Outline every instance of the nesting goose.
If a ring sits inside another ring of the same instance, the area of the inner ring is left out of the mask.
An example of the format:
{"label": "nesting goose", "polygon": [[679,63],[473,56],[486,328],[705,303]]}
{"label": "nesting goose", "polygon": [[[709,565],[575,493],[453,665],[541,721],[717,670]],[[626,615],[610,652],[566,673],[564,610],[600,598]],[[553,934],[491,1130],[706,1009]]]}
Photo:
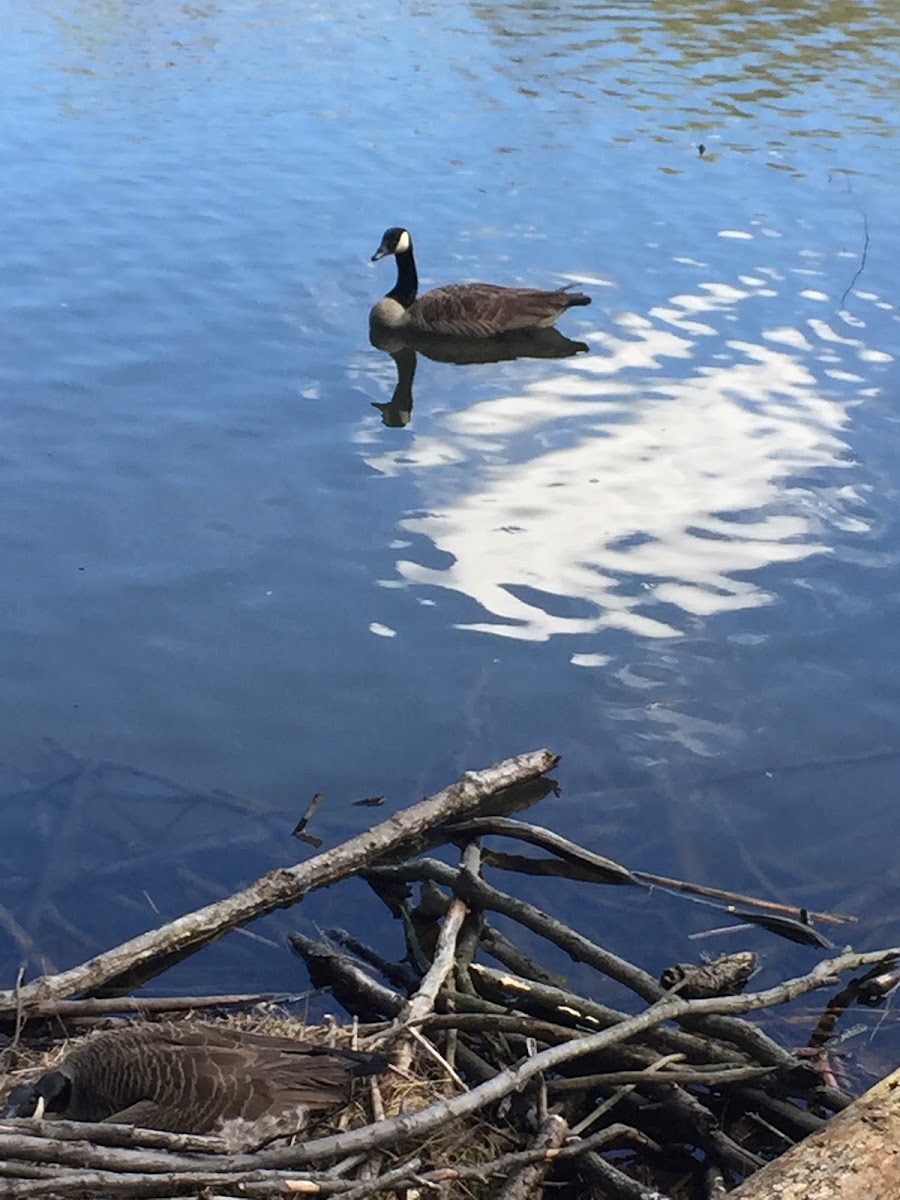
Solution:
{"label": "nesting goose", "polygon": [[372,262],[393,254],[397,265],[397,280],[394,288],[373,307],[370,314],[371,323],[377,327],[456,337],[483,338],[552,326],[564,311],[571,307],[591,304],[590,296],[563,288],[552,290],[512,287],[481,283],[454,284],[437,288],[418,297],[418,279],[410,232],[400,227],[387,229]]}
{"label": "nesting goose", "polygon": [[337,1106],[348,1098],[352,1078],[385,1070],[386,1063],[380,1056],[347,1050],[312,1046],[284,1037],[269,1036],[201,1023],[151,1024],[101,1032],[78,1046],[55,1068],[33,1082],[12,1088],[0,1117],[53,1115],[71,1120],[116,1122],[175,1132],[217,1133],[236,1145],[256,1143],[297,1131],[305,1122],[308,1112]]}

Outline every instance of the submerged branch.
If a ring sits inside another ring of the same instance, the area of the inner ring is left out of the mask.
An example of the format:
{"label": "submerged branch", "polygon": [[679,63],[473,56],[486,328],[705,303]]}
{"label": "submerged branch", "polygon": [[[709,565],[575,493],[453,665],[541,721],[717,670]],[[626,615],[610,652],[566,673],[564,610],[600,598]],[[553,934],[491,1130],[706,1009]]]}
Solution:
{"label": "submerged branch", "polygon": [[354,873],[384,855],[415,843],[416,839],[438,823],[467,815],[495,793],[548,772],[559,760],[549,750],[540,750],[508,759],[485,770],[465,773],[455,784],[390,817],[378,825],[305,862],[269,872],[246,889],[143,934],[67,971],[39,978],[16,990],[0,991],[0,1017],[15,1016],[17,1012],[28,1014],[43,1002],[99,987],[122,973],[174,954],[191,953],[228,932],[276,909],[293,904],[308,891],[330,885]]}

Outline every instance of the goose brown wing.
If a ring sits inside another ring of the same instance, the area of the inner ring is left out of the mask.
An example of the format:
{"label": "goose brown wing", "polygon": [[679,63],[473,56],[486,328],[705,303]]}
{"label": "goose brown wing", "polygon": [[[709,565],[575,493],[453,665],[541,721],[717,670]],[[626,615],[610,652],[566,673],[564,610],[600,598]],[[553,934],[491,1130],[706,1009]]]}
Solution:
{"label": "goose brown wing", "polygon": [[588,297],[561,289],[550,291],[538,289],[509,287],[480,283],[468,283],[438,288],[426,293],[413,303],[407,311],[406,327],[449,336],[482,337],[552,324],[569,306],[591,302]]}
{"label": "goose brown wing", "polygon": [[295,1044],[291,1047],[236,1046],[232,1047],[210,1046],[185,1055],[175,1067],[172,1077],[175,1085],[171,1091],[165,1086],[158,1098],[161,1108],[180,1109],[184,1117],[183,1128],[203,1132],[215,1126],[217,1122],[238,1119],[254,1121],[265,1115],[287,1108],[324,1109],[343,1103],[349,1094],[355,1064],[349,1059],[302,1049]]}
{"label": "goose brown wing", "polygon": [[324,1108],[341,1103],[348,1095],[352,1076],[382,1070],[385,1062],[377,1056],[306,1046],[290,1038],[260,1035],[200,1024],[192,1026],[152,1025],[108,1033],[89,1040],[67,1057],[66,1066],[73,1082],[69,1116],[82,1120],[118,1120],[164,1130],[203,1133],[216,1129],[223,1120],[240,1119],[252,1121],[265,1114],[290,1107]]}
{"label": "goose brown wing", "polygon": [[165,1123],[165,1116],[161,1111],[158,1104],[150,1100],[142,1100],[104,1118],[104,1123],[128,1124],[147,1129],[159,1129],[164,1130],[169,1128]]}
{"label": "goose brown wing", "polygon": [[279,1056],[288,1056],[287,1065],[299,1073],[315,1074],[319,1070],[326,1070],[334,1059],[345,1071],[353,1075],[366,1075],[378,1073],[387,1069],[387,1062],[382,1055],[340,1047],[327,1047],[305,1043],[291,1037],[249,1032],[224,1026],[196,1023],[190,1026],[169,1025],[164,1027],[167,1042],[179,1048],[209,1052],[214,1048],[237,1051],[251,1060],[258,1056],[260,1061],[271,1062]]}

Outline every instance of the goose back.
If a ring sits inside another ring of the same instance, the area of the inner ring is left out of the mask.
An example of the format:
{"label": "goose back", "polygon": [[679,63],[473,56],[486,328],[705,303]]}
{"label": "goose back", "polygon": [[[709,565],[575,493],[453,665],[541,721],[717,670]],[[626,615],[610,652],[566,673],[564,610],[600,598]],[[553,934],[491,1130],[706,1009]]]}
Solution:
{"label": "goose back", "polygon": [[31,1115],[37,1096],[45,1096],[47,1111],[69,1119],[85,1121],[115,1121],[175,1132],[218,1133],[236,1125],[250,1127],[268,1117],[284,1116],[298,1128],[308,1111],[334,1107],[348,1098],[352,1077],[381,1071],[386,1064],[379,1056],[307,1045],[289,1038],[247,1033],[226,1027],[198,1024],[146,1025],[99,1033],[74,1049],[55,1070],[45,1074],[33,1085],[22,1085],[9,1096],[5,1115]]}
{"label": "goose back", "polygon": [[509,333],[552,326],[563,312],[570,307],[590,303],[590,297],[562,289],[550,291],[523,287],[510,287],[475,282],[441,287],[426,293],[415,301],[406,312],[405,326],[409,329],[454,337],[483,338]]}

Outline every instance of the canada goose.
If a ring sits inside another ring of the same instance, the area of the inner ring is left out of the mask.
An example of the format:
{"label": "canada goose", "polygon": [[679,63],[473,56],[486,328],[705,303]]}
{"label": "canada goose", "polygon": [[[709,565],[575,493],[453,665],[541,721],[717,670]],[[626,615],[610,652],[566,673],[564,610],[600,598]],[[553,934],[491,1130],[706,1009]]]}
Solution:
{"label": "canada goose", "polygon": [[563,288],[548,290],[502,286],[483,283],[454,284],[437,288],[417,298],[418,280],[411,235],[405,228],[393,227],[386,230],[372,262],[393,254],[397,264],[397,280],[394,288],[371,309],[370,318],[372,325],[421,333],[457,337],[482,338],[551,326],[567,308],[591,304],[590,296]]}
{"label": "canada goose", "polygon": [[148,1024],[101,1032],[75,1048],[57,1067],[32,1083],[19,1084],[10,1091],[0,1117],[41,1116],[45,1113],[72,1120],[114,1122],[176,1132],[215,1133],[240,1146],[296,1132],[305,1123],[307,1112],[337,1106],[348,1098],[352,1077],[377,1073],[387,1066],[381,1056],[348,1050],[312,1046],[284,1037],[254,1034],[231,1028],[193,1022],[183,1024]]}

